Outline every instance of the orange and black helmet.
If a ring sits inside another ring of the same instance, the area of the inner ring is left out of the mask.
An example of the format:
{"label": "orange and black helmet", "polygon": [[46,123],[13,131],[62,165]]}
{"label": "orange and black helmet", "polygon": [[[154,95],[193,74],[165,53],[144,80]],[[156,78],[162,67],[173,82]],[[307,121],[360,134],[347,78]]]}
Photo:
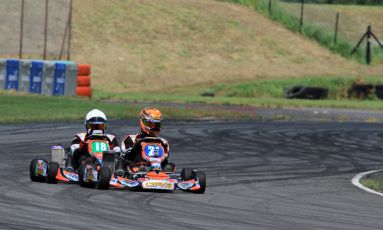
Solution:
{"label": "orange and black helmet", "polygon": [[140,119],[139,121],[142,132],[150,136],[156,136],[160,133],[162,120],[162,114],[159,109],[153,108],[146,108],[141,111],[140,115]]}

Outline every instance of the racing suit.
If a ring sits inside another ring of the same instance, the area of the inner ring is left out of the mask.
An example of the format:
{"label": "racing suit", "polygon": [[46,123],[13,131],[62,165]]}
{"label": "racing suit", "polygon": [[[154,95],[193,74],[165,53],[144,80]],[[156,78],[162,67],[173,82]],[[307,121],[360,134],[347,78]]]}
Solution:
{"label": "racing suit", "polygon": [[[86,160],[90,156],[87,149],[86,142],[88,135],[87,133],[77,133],[71,143],[71,149],[72,157],[73,159],[72,164],[75,170],[80,166],[82,162]],[[115,151],[118,152],[120,151],[120,147],[118,146],[118,142],[116,137],[115,136],[110,134],[106,134],[106,136],[110,146],[110,149]]]}
{"label": "racing suit", "polygon": [[[142,159],[141,150],[142,152],[141,146],[134,145],[138,142],[137,141],[146,137],[152,137],[144,134],[145,133],[139,133],[141,134],[130,135],[126,136],[122,142],[121,145],[121,150],[126,153],[124,156],[123,166],[125,169],[129,167],[131,169],[133,169],[133,171],[139,170],[140,163],[144,163],[145,162],[143,158]],[[163,138],[159,137],[157,137],[164,149],[166,158],[165,159],[162,163],[161,166],[164,170],[166,170],[168,165],[169,151],[169,145],[167,141]]]}

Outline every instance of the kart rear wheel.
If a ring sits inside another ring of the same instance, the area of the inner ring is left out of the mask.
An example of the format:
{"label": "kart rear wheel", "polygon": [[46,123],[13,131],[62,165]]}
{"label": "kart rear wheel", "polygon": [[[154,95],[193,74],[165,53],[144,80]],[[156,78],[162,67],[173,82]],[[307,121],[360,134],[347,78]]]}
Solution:
{"label": "kart rear wheel", "polygon": [[47,179],[47,183],[52,184],[57,184],[57,182],[58,182],[56,178],[59,168],[59,164],[56,162],[50,162],[48,165],[48,170],[47,175],[48,173]]}
{"label": "kart rear wheel", "polygon": [[93,188],[95,187],[95,183],[93,182],[85,182],[84,180],[85,172],[87,164],[84,164],[80,165],[80,166],[78,170],[79,178],[79,183],[81,187]]}
{"label": "kart rear wheel", "polygon": [[37,165],[39,160],[41,160],[45,163],[47,164],[47,161],[43,159],[33,159],[30,163],[30,177],[31,181],[38,182],[46,182],[46,177],[44,176],[38,175],[37,176],[35,172],[36,170]]}
{"label": "kart rear wheel", "polygon": [[106,190],[109,189],[110,182],[111,178],[111,171],[109,167],[101,167],[101,168],[99,172],[99,176],[98,189]]}
{"label": "kart rear wheel", "polygon": [[193,179],[193,170],[190,168],[183,168],[180,175],[183,180],[189,180]]}
{"label": "kart rear wheel", "polygon": [[206,186],[206,176],[204,172],[202,171],[193,171],[193,178],[197,181],[199,182],[200,188],[201,189],[193,191],[195,193],[201,194],[205,192]]}

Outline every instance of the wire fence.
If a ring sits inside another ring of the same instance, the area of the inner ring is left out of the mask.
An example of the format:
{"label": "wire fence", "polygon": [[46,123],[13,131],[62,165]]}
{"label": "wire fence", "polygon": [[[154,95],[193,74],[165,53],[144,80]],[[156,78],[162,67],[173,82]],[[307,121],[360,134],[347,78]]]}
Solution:
{"label": "wire fence", "polygon": [[[382,18],[383,12],[383,6],[371,5],[335,4],[318,4],[308,0],[254,0],[257,4],[258,8],[263,8],[263,11],[267,11],[270,16],[278,21],[283,21],[284,24],[307,35],[312,38],[316,39],[319,43],[339,52],[345,56],[351,55],[353,49],[358,43],[362,37],[367,31],[369,27],[377,39],[365,39],[361,44],[360,48],[369,42],[372,50],[369,55],[375,56],[375,63],[383,63],[383,47],[382,43],[383,33],[383,22]],[[358,53],[365,62],[372,59],[365,56],[369,53],[366,49]]]}
{"label": "wire fence", "polygon": [[0,0],[0,57],[5,58],[21,58],[50,59],[70,59],[70,48],[71,8],[72,0]]}
{"label": "wire fence", "polygon": [[[296,2],[292,2],[280,0],[273,0],[272,7],[279,7],[285,10],[285,12],[300,18],[302,17],[303,24],[306,22],[323,27],[331,31],[335,31],[335,29],[337,14],[339,15],[339,22],[338,29],[339,35],[354,43],[356,43],[364,33],[369,25],[370,25],[377,34],[381,33],[383,37],[383,22],[382,18],[383,12],[383,7],[372,6],[368,5],[361,5],[317,4],[307,3],[304,1]],[[302,7],[303,9],[303,15],[302,12]]]}

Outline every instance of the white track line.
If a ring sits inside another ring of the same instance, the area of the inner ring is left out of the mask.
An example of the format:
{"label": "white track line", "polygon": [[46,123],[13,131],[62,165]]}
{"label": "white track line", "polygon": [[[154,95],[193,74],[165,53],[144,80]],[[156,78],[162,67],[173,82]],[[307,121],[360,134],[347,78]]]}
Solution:
{"label": "white track line", "polygon": [[360,179],[365,176],[369,174],[381,171],[383,171],[383,170],[372,170],[374,171],[370,171],[358,174],[351,180],[352,184],[360,188],[361,189],[374,194],[378,195],[383,196],[383,193],[381,193],[366,187],[360,183]]}

